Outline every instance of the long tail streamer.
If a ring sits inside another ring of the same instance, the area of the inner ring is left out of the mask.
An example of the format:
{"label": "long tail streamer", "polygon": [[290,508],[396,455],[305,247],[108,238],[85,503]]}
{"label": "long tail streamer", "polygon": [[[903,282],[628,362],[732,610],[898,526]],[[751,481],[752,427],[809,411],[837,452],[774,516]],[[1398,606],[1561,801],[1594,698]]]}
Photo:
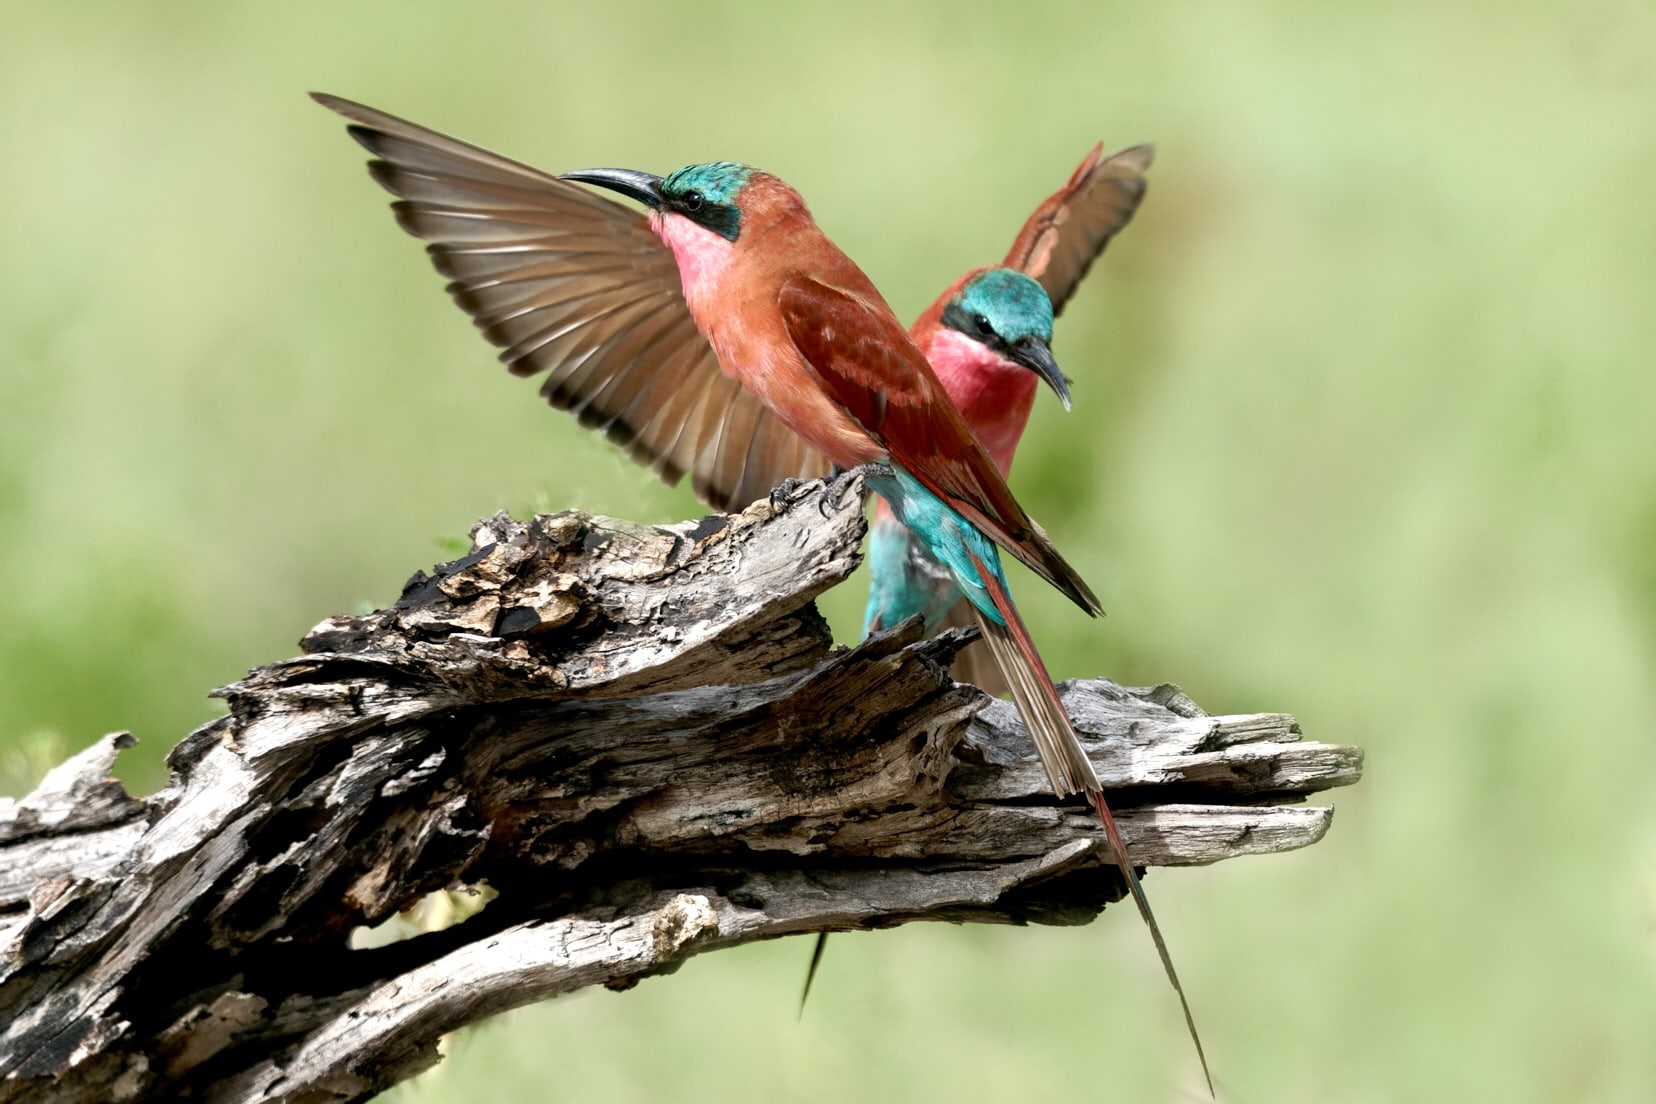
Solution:
{"label": "long tail streamer", "polygon": [[829,936],[829,932],[819,932],[814,946],[802,992],[799,1005],[798,1016],[802,1019],[811,988],[821,962]]}
{"label": "long tail streamer", "polygon": [[974,555],[970,556],[1004,624],[998,624],[980,613],[979,622],[984,638],[1011,687],[1015,705],[1024,720],[1054,788],[1060,796],[1084,790],[1097,813],[1124,880],[1151,935],[1167,977],[1177,995],[1211,1095],[1216,1096],[1202,1043],[1184,990],[1176,972],[1171,956],[1098,780],[1048,672],[999,576]]}

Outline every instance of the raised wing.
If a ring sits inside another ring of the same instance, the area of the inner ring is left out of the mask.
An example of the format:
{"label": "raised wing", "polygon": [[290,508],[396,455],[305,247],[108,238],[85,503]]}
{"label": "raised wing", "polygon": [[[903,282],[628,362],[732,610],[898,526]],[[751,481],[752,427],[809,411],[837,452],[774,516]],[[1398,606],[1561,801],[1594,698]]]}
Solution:
{"label": "raised wing", "polygon": [[1057,315],[1112,237],[1131,220],[1147,189],[1143,174],[1153,159],[1154,147],[1148,144],[1131,147],[1100,161],[1103,145],[1099,142],[1077,168],[1065,186],[1046,199],[1027,220],[1003,263],[1026,273],[1044,285]]}
{"label": "raised wing", "polygon": [[925,359],[886,308],[876,309],[863,299],[809,277],[796,275],[785,282],[778,297],[783,321],[792,342],[828,392],[903,468],[1006,550],[1090,613],[1102,612],[1098,600],[1013,497],[998,469],[978,442]]}
{"label": "raised wing", "polygon": [[690,473],[695,495],[717,510],[740,509],[788,477],[813,478],[827,473],[830,465],[719,367],[714,352],[691,318],[673,256],[638,213],[547,173],[337,96],[312,94],[318,102],[355,122],[349,133],[377,158],[368,165],[373,178],[400,199],[391,205],[402,228],[426,241],[434,267],[452,280],[447,289],[518,376],[548,373],[540,392],[552,405],[575,414],[583,426],[600,430],[671,485]]}

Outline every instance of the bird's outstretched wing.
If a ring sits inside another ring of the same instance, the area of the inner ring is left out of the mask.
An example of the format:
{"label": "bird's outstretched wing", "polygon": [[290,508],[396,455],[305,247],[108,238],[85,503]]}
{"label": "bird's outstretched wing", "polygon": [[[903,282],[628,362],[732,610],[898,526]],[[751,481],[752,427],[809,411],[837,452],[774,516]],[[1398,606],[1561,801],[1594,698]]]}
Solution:
{"label": "bird's outstretched wing", "polygon": [[1013,497],[998,469],[972,433],[928,363],[887,308],[807,276],[797,274],[785,281],[779,293],[779,306],[789,338],[831,396],[890,453],[892,459],[984,533],[1091,614],[1102,612],[1097,598]]}
{"label": "bird's outstretched wing", "polygon": [[1062,188],[1046,199],[1025,223],[1003,264],[1020,270],[1042,283],[1057,315],[1112,237],[1131,220],[1147,189],[1143,174],[1153,160],[1154,146],[1147,144],[1130,147],[1101,160],[1103,144],[1096,145]]}
{"label": "bird's outstretched wing", "polygon": [[554,406],[571,412],[588,428],[599,429],[671,485],[689,473],[696,496],[717,510],[741,509],[787,477],[813,478],[827,473],[830,465],[719,367],[714,351],[691,319],[674,257],[638,213],[550,174],[379,111],[330,95],[312,94],[318,102],[351,120],[350,134],[377,158],[368,165],[373,178],[400,199],[391,205],[402,228],[426,241],[435,268],[451,280],[448,291],[490,341],[504,350],[499,357],[517,376],[548,374],[540,392]]}

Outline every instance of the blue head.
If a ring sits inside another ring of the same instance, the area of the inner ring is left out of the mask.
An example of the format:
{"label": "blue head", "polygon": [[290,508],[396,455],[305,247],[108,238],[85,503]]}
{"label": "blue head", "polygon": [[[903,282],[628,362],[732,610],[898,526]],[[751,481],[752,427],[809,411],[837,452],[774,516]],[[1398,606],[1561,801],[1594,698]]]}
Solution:
{"label": "blue head", "polygon": [[712,162],[686,166],[664,178],[634,170],[616,169],[592,169],[561,174],[560,178],[588,183],[616,191],[642,202],[651,208],[676,213],[734,242],[740,236],[742,215],[738,199],[755,171],[746,166],[729,162]]}
{"label": "blue head", "polygon": [[1008,268],[991,268],[973,275],[946,304],[942,316],[943,325],[987,346],[1000,356],[1032,370],[1055,390],[1067,410],[1071,405],[1067,379],[1058,368],[1050,350],[1054,314],[1049,296],[1038,282],[1022,272]]}
{"label": "blue head", "polygon": [[741,228],[741,212],[737,199],[752,175],[750,167],[730,162],[713,162],[687,166],[672,173],[660,184],[664,208],[678,213],[734,242],[739,236]]}

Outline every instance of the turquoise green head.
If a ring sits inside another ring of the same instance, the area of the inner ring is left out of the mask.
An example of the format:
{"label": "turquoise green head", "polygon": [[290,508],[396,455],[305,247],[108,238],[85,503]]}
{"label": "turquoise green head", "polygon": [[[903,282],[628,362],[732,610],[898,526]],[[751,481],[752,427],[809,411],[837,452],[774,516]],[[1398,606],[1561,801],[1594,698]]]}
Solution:
{"label": "turquoise green head", "polygon": [[739,197],[753,175],[751,167],[729,162],[711,162],[686,166],[663,178],[635,170],[615,169],[591,169],[561,174],[560,178],[597,185],[631,197],[654,209],[679,214],[735,243],[740,234],[742,221]]}
{"label": "turquoise green head", "polygon": [[664,208],[678,213],[734,242],[740,236],[741,212],[736,200],[752,175],[752,168],[731,162],[713,162],[688,166],[671,173],[661,184]]}
{"label": "turquoise green head", "polygon": [[1058,394],[1066,409],[1071,406],[1067,379],[1058,368],[1050,350],[1054,316],[1051,300],[1040,283],[1022,272],[1008,268],[990,268],[971,276],[946,304],[942,316],[943,325],[989,347],[1000,356],[1032,370]]}

